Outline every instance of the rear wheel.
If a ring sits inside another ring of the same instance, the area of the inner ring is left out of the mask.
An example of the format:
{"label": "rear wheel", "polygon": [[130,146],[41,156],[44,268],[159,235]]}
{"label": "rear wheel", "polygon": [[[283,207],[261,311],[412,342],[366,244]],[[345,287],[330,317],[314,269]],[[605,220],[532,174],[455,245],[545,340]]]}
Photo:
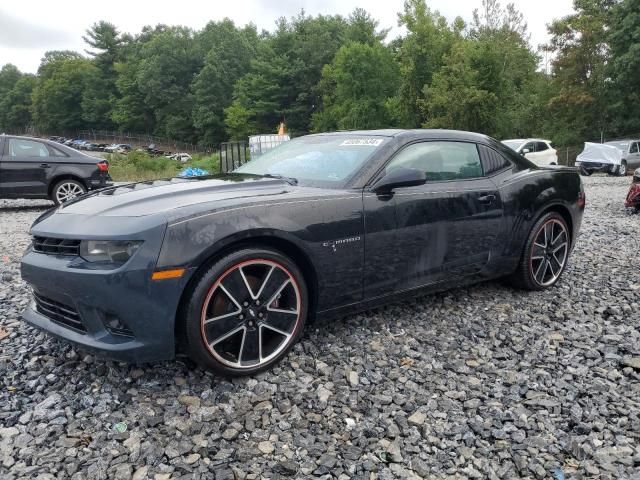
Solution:
{"label": "rear wheel", "polygon": [[63,203],[86,193],[87,189],[81,182],[71,179],[66,179],[57,183],[54,187],[50,198],[57,206]]}
{"label": "rear wheel", "polygon": [[250,375],[269,368],[281,360],[293,346],[302,332],[307,315],[308,295],[303,277],[297,266],[285,256],[273,250],[252,248],[239,250],[221,259],[203,274],[190,295],[183,318],[187,351],[190,357],[204,367],[226,376]]}
{"label": "rear wheel", "polygon": [[566,266],[570,249],[570,239],[568,226],[562,216],[554,212],[550,212],[541,217],[536,223],[531,231],[527,240],[519,266],[514,275],[514,279],[517,285],[528,290],[541,290],[551,287],[558,281]]}

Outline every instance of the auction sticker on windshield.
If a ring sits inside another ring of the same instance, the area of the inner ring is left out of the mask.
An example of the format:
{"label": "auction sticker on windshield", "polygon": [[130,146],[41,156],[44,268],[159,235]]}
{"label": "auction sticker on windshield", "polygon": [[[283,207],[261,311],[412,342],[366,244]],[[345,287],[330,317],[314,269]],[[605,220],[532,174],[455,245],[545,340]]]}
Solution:
{"label": "auction sticker on windshield", "polygon": [[378,146],[385,140],[378,138],[355,138],[353,139],[348,139],[343,141],[339,146]]}

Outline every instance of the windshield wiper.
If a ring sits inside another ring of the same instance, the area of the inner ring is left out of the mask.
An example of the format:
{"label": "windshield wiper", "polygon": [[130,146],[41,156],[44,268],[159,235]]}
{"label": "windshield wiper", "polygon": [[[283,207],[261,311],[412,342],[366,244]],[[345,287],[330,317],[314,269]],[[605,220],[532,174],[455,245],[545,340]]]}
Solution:
{"label": "windshield wiper", "polygon": [[262,177],[279,179],[283,180],[292,185],[296,185],[298,184],[298,180],[296,178],[284,176],[279,174],[274,174],[266,173],[268,174],[263,174]]}

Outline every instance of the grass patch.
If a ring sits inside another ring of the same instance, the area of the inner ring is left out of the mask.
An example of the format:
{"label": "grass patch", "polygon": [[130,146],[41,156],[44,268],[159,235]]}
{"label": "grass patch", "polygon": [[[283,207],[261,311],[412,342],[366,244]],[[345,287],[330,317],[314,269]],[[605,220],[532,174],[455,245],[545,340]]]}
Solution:
{"label": "grass patch", "polygon": [[205,170],[213,174],[219,172],[220,164],[219,154],[209,155],[195,154],[191,162],[183,163],[167,158],[163,156],[155,157],[143,152],[133,151],[126,155],[116,154],[111,154],[106,157],[110,164],[109,173],[115,182],[132,182],[152,180],[174,177],[185,168],[189,167],[200,168]]}

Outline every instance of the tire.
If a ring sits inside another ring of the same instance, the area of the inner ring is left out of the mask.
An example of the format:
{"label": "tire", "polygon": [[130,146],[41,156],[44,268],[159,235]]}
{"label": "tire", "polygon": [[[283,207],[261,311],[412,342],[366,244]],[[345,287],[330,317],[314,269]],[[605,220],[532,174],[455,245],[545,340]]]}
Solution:
{"label": "tire", "polygon": [[70,179],[66,179],[57,183],[52,190],[50,198],[57,206],[78,196],[85,194],[87,190],[86,186],[77,180]]}
{"label": "tire", "polygon": [[618,168],[617,171],[617,175],[619,176],[623,176],[623,177],[627,175],[628,168],[627,167],[627,162],[624,160],[622,160],[621,164]]}
{"label": "tire", "polygon": [[186,353],[201,366],[224,376],[236,376],[251,375],[270,368],[281,360],[299,339],[304,327],[308,311],[308,291],[301,271],[289,258],[274,250],[262,248],[244,248],[223,257],[201,274],[189,295],[179,320],[184,329],[183,334]]}
{"label": "tire", "polygon": [[[570,241],[569,229],[562,216],[553,211],[542,216],[535,224],[527,238],[518,267],[512,278],[516,286],[528,290],[538,291],[547,289],[557,283],[567,265],[569,254],[571,248]],[[543,241],[544,238],[550,239],[551,242]]]}

